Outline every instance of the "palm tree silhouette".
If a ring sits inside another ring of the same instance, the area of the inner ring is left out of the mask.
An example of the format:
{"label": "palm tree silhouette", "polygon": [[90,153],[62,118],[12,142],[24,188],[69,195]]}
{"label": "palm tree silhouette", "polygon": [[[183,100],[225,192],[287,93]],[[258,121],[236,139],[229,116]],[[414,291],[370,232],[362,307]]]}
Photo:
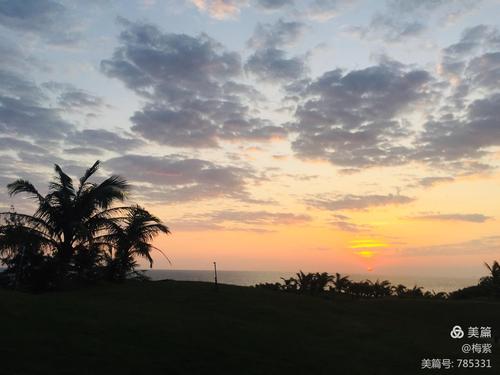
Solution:
{"label": "palm tree silhouette", "polygon": [[[155,248],[148,243],[158,232],[169,233],[168,228],[157,218],[138,206],[115,206],[125,200],[129,186],[125,179],[117,175],[113,175],[98,183],[91,182],[90,178],[99,170],[100,162],[96,161],[79,180],[78,187],[74,185],[73,180],[59,166],[55,164],[55,177],[49,185],[48,193],[44,196],[27,180],[19,179],[7,185],[10,196],[25,194],[36,200],[38,206],[33,216],[15,212],[1,213],[0,218],[4,219],[6,225],[0,225],[0,255],[10,261],[17,258],[17,269],[26,256],[24,248],[29,247],[30,251],[49,258],[46,263],[55,265],[54,278],[57,282],[70,278],[85,279],[97,276],[99,264],[105,259],[104,249],[112,253],[114,248],[115,254],[121,259],[137,256],[145,257],[152,264],[150,253]],[[126,263],[128,271],[136,262]]]}
{"label": "palm tree silhouette", "polygon": [[408,295],[408,289],[405,285],[401,284],[399,284],[397,285],[392,287],[392,290],[395,295],[399,297],[404,297]]}
{"label": "palm tree silhouette", "polygon": [[334,290],[338,293],[342,293],[346,292],[351,282],[349,279],[349,276],[343,276],[336,272],[332,282],[334,286]]}
{"label": "palm tree silhouette", "polygon": [[[160,219],[151,214],[143,208],[139,206],[134,206],[127,210],[126,215],[118,220],[112,218],[108,224],[109,230],[107,234],[97,238],[100,244],[108,248],[108,252],[106,258],[107,265],[113,272],[111,276],[114,279],[124,279],[130,271],[132,271],[137,264],[134,257],[138,256],[147,259],[151,268],[154,263],[150,253],[155,250],[161,253],[171,263],[162,250],[149,243],[157,234],[162,233],[169,234],[170,232],[167,226],[162,223]],[[112,244],[115,246],[108,246]]]}
{"label": "palm tree silhouette", "polygon": [[490,294],[497,297],[500,297],[500,265],[498,261],[494,261],[491,265],[485,262],[484,264],[490,272],[490,275],[481,278],[480,281],[479,286],[483,288]]}

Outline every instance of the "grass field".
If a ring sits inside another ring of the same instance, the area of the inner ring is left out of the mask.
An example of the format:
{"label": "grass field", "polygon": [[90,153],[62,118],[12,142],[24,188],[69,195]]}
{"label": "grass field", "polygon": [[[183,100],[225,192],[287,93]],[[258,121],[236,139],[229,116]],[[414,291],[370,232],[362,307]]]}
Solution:
{"label": "grass field", "polygon": [[463,373],[500,374],[500,343],[493,347],[493,355],[476,354],[470,355],[461,354],[459,340],[451,340],[449,333],[453,326],[491,326],[500,331],[500,303],[486,301],[390,300],[332,300],[234,286],[222,285],[217,292],[209,283],[164,281],[95,287],[76,291],[36,295],[0,290],[1,337],[0,344],[0,373],[9,374],[215,374],[367,374],[461,373],[456,370],[420,370],[422,358],[490,358],[493,368],[488,370],[464,369]]}

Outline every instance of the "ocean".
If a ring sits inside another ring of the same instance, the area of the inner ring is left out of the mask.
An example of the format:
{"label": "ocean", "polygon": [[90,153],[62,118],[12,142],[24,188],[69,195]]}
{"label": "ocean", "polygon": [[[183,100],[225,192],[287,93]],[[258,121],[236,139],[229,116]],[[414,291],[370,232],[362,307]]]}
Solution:
{"label": "ocean", "polygon": [[[349,275],[351,280],[358,281],[368,279],[373,281],[378,280],[388,280],[393,284],[402,284],[408,287],[420,286],[427,290],[441,291],[448,292],[461,288],[477,284],[478,278],[425,277],[411,276],[394,276],[370,274],[353,274]],[[282,282],[281,277],[288,278],[296,275],[294,272],[262,271],[233,271],[221,270],[217,272],[218,274],[218,282],[220,283],[244,286],[251,286],[260,283],[271,282],[269,283]],[[213,270],[175,270],[159,269],[157,270],[145,270],[146,274],[153,280],[159,280],[168,279],[182,281],[197,281],[214,282],[214,274]]]}

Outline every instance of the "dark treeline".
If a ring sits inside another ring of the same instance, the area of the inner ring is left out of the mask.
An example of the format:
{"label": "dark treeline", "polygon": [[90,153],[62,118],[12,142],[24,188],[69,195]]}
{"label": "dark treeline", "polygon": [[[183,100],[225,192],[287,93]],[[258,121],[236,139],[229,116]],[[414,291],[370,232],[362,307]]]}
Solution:
{"label": "dark treeline", "polygon": [[102,280],[119,281],[135,276],[141,278],[141,274],[135,271],[137,257],[145,258],[152,266],[153,260],[150,253],[154,250],[161,251],[149,243],[159,233],[169,233],[169,229],[156,217],[140,206],[122,204],[126,199],[129,186],[125,179],[116,175],[106,178],[101,183],[90,182],[91,177],[98,171],[100,164],[98,160],[93,166],[88,169],[75,186],[73,180],[56,164],[55,169],[55,177],[49,185],[48,193],[44,196],[28,181],[20,179],[7,185],[10,195],[24,194],[35,200],[37,207],[35,213],[31,215],[19,213],[14,210],[0,213],[0,263],[7,267],[0,275],[0,283],[5,286],[22,289],[40,291],[87,284]]}
{"label": "dark treeline", "polygon": [[356,281],[351,280],[348,276],[344,276],[338,273],[333,275],[325,272],[321,273],[304,273],[301,271],[293,277],[287,279],[282,278],[283,282],[257,284],[255,288],[267,289],[277,291],[327,297],[338,297],[343,296],[355,298],[382,298],[386,297],[413,298],[453,299],[474,298],[500,298],[500,264],[495,260],[492,265],[485,264],[489,271],[489,275],[482,277],[477,285],[457,290],[450,293],[430,291],[424,291],[423,287],[416,286],[410,287],[400,284],[395,285],[387,280],[377,280],[374,282],[370,280]]}

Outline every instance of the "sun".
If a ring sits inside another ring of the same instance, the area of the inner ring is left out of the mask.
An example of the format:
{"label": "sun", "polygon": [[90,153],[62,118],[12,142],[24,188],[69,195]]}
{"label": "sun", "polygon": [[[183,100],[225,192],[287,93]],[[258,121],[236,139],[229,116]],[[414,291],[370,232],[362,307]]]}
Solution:
{"label": "sun", "polygon": [[369,258],[373,257],[376,253],[375,251],[367,250],[361,250],[363,251],[358,251],[354,253],[361,256],[365,258]]}
{"label": "sun", "polygon": [[350,248],[353,249],[374,248],[384,248],[389,246],[388,244],[380,240],[370,239],[361,239],[359,240],[351,240],[350,243]]}
{"label": "sun", "polygon": [[375,255],[379,253],[376,249],[389,247],[389,245],[383,241],[374,239],[359,239],[355,240],[351,240],[349,248],[351,249],[355,249],[354,253],[364,258],[371,258],[375,256]]}

